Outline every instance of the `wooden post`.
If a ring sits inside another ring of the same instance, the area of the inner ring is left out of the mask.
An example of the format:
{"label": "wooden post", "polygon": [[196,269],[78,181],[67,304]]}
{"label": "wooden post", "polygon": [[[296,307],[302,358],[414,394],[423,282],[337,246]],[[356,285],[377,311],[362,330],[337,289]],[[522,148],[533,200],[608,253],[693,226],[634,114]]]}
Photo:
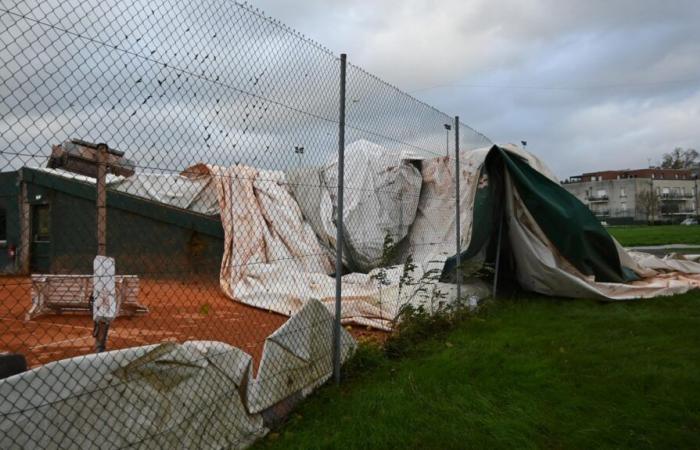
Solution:
{"label": "wooden post", "polygon": [[20,273],[25,274],[29,274],[30,270],[31,227],[31,221],[30,206],[27,191],[27,187],[26,182],[22,179],[20,179],[20,194],[19,198],[20,214],[20,243],[18,255],[19,260],[19,264],[18,268]]}
{"label": "wooden post", "polygon": [[107,152],[108,148],[106,144],[102,143],[97,145],[97,149],[98,167],[96,185],[97,192],[96,196],[97,222],[96,226],[97,230],[97,255],[106,256],[106,186]]}

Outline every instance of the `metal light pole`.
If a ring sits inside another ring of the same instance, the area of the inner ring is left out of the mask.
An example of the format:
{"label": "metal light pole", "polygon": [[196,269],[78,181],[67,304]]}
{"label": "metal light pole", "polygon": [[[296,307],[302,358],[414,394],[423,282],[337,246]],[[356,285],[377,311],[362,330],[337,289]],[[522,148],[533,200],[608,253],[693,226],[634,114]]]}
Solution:
{"label": "metal light pole", "polygon": [[296,146],[294,147],[295,151],[295,154],[299,155],[299,158],[300,162],[299,167],[301,168],[304,151],[304,147],[302,146]]}
{"label": "metal light pole", "polygon": [[694,182],[694,194],[695,206],[694,213],[697,218],[699,214],[698,209],[698,173],[693,174]]}
{"label": "metal light pole", "polygon": [[449,133],[451,129],[451,125],[449,124],[444,124],[444,127],[446,131],[446,156],[449,156]]}

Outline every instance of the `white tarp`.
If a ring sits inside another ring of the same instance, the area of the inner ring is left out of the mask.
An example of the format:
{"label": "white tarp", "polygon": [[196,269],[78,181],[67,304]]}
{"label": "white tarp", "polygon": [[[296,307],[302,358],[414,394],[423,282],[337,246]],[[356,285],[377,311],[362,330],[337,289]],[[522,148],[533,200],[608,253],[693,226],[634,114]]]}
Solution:
{"label": "white tarp", "polygon": [[51,449],[96,449],[132,447],[139,448],[243,448],[265,433],[261,416],[247,414],[238,391],[247,379],[252,358],[242,351],[221,343],[195,341],[182,344],[162,344],[88,355],[54,362],[0,381],[0,396],[5,400],[0,406],[0,449],[34,448]]}
{"label": "white tarp", "polygon": [[[144,173],[140,171],[129,177],[117,176],[107,173],[106,180],[108,189],[161,203],[165,205],[188,210],[205,215],[217,215],[219,212],[217,195],[208,177],[199,177],[197,173],[190,173],[186,171],[180,174]],[[54,169],[41,167],[33,169],[53,175],[74,180],[85,183],[95,184],[95,178],[78,174],[62,169]]]}
{"label": "white tarp", "polygon": [[[277,171],[266,171],[240,165],[227,168],[199,165],[187,170],[188,173],[209,176],[218,193],[225,239],[220,278],[222,290],[231,298],[250,305],[288,315],[292,315],[311,299],[319,300],[332,312],[335,299],[335,279],[329,275],[335,270],[332,256],[320,242],[290,191],[285,173]],[[442,255],[434,261],[430,260],[423,261],[410,273],[404,274],[403,265],[374,269],[367,273],[353,273],[343,276],[343,294],[342,321],[387,330],[393,328],[393,322],[402,306],[407,303],[424,304],[432,300],[437,280],[434,273],[441,271],[446,255]],[[368,237],[381,246],[385,240],[376,234]],[[372,216],[364,215],[365,220],[374,225]],[[405,204],[400,202],[390,208],[404,208]],[[366,166],[369,162],[365,154],[361,159]],[[403,233],[401,226],[395,228],[399,234]],[[452,214],[444,220],[447,225],[451,219]],[[358,200],[355,205],[364,204]]]}
{"label": "white tarp", "polygon": [[[384,254],[384,245],[387,238],[394,243],[398,243],[407,235],[410,225],[414,222],[422,184],[421,174],[411,163],[412,155],[406,155],[398,151],[393,151],[365,140],[359,140],[348,145],[345,150],[344,193],[344,210],[343,215],[345,248],[349,251],[348,259],[351,268],[366,272],[381,265]],[[331,198],[334,211],[337,207],[337,197],[338,173],[337,158],[323,168],[323,176]],[[327,217],[330,212],[324,211]]]}
{"label": "white tarp", "polygon": [[[258,376],[253,378],[251,356],[241,350],[221,342],[189,341],[182,344],[167,343],[87,355],[54,362],[0,381],[0,397],[5,400],[0,406],[0,449],[40,448],[44,449],[167,448],[217,449],[222,448],[245,448],[267,432],[261,413],[287,398],[305,396],[332,375],[332,316],[319,302],[311,301],[266,340]],[[347,360],[357,344],[345,330],[341,330],[341,362]]]}
{"label": "white tarp", "polygon": [[[333,317],[319,301],[311,301],[266,339],[257,377],[250,385],[248,391],[248,410],[252,413],[261,412],[287,398],[293,393],[298,392],[305,396],[315,388],[329,379],[333,370]],[[345,361],[352,353],[356,346],[354,339],[345,329],[341,328],[341,361]]]}
{"label": "white tarp", "polygon": [[165,174],[138,173],[123,180],[108,184],[110,188],[123,193],[145,198],[168,205],[206,215],[214,215],[219,213],[217,196],[208,179],[190,175],[186,173],[180,174]]}

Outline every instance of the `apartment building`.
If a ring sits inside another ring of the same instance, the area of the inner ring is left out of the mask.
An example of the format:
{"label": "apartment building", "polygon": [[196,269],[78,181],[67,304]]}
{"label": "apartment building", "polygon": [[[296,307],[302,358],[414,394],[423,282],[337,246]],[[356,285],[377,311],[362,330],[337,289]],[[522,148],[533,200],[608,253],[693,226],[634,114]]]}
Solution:
{"label": "apartment building", "polygon": [[572,177],[561,183],[565,188],[587,205],[598,218],[613,223],[622,223],[641,222],[649,220],[671,222],[678,222],[689,216],[698,216],[697,174],[696,170],[649,168],[634,170],[611,170],[587,173]]}

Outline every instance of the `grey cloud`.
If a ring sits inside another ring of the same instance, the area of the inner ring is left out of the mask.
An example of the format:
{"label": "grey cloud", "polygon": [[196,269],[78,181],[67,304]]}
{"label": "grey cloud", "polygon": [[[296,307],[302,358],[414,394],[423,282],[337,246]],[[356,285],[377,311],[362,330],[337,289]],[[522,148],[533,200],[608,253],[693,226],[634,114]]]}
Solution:
{"label": "grey cloud", "polygon": [[347,51],[353,61],[445,111],[459,114],[465,121],[498,141],[529,140],[531,150],[539,153],[561,177],[594,169],[646,166],[648,159],[659,160],[660,154],[676,146],[700,147],[700,136],[696,124],[700,122],[700,7],[695,0],[662,2],[648,0],[596,1],[514,0],[490,1],[485,0],[432,2],[410,1],[311,2],[294,9],[285,2],[262,1],[260,5],[337,51]]}
{"label": "grey cloud", "polygon": [[[344,50],[354,63],[464,121],[498,142],[528,140],[531,149],[544,158],[560,176],[601,168],[639,166],[675,146],[700,146],[697,129],[700,88],[700,8],[690,1],[659,2],[647,1],[441,1],[260,1],[254,5],[332,50],[311,44],[280,26],[227,0],[202,0],[197,2],[89,0],[31,2],[15,0],[8,5],[33,19],[65,26],[82,35],[118,47],[120,52],[54,33],[35,40],[39,25],[16,24],[13,46],[23,47],[25,56],[42,62],[41,67],[26,67],[24,77],[0,67],[3,88],[36,89],[27,94],[19,92],[0,107],[3,147],[27,144],[5,128],[20,119],[24,131],[39,136],[29,143],[44,146],[70,136],[65,133],[96,134],[135,154],[162,160],[177,168],[197,158],[223,164],[252,161],[257,151],[263,153],[255,163],[274,168],[297,162],[290,149],[303,144],[315,162],[329,157],[336,142],[331,123],[337,112],[337,54]],[[440,149],[445,145],[441,127],[450,117],[419,104],[359,70],[351,73],[348,110],[349,138],[380,140],[386,145]],[[268,108],[252,129],[243,121],[257,99]],[[73,93],[48,103],[52,90],[71,88]],[[312,116],[280,105],[299,105]],[[3,25],[21,20],[2,15]],[[117,110],[104,109],[119,99]],[[381,139],[378,129],[390,136]]]}

